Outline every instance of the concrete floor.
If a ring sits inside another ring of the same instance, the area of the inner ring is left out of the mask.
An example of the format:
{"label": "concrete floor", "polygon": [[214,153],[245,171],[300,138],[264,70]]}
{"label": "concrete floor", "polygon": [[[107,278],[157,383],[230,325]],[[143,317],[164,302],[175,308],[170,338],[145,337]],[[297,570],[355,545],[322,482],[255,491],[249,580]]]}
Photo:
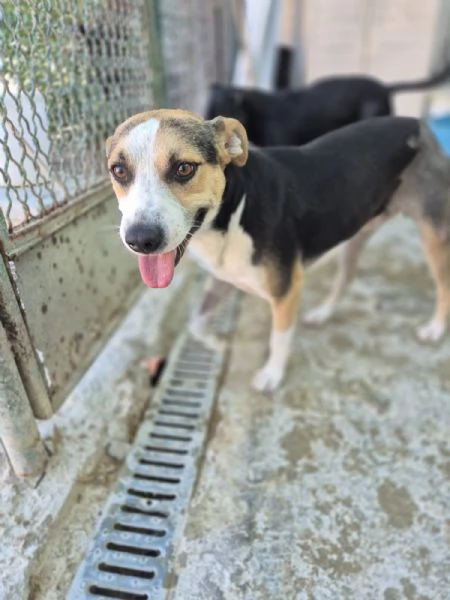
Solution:
{"label": "concrete floor", "polygon": [[[285,386],[272,398],[252,393],[247,387],[251,374],[264,359],[269,323],[266,305],[248,297],[244,299],[226,377],[220,393],[207,453],[173,571],[178,581],[172,597],[178,600],[204,600],[333,599],[434,600],[450,598],[450,340],[433,349],[419,345],[414,338],[414,327],[426,319],[433,304],[433,290],[424,265],[414,228],[400,220],[384,230],[366,252],[360,274],[333,322],[323,330],[299,329]],[[313,306],[326,290],[332,270],[328,265],[311,274],[304,297],[303,307]]]}
{"label": "concrete floor", "polygon": [[[433,289],[426,270],[415,231],[411,224],[399,219],[382,230],[365,253],[357,279],[332,322],[324,330],[299,327],[285,384],[272,398],[251,392],[247,383],[265,358],[269,328],[269,314],[265,303],[244,296],[227,370],[219,393],[205,455],[172,570],[170,597],[176,600],[318,600],[375,599],[442,600],[450,598],[450,337],[435,349],[419,345],[414,337],[414,328],[428,318],[433,304]],[[155,348],[157,329],[168,344],[185,320],[189,303],[198,293],[198,281],[189,295],[180,278],[177,289],[157,304],[154,294],[142,299],[56,420],[63,439],[44,481],[36,491],[5,482],[0,491],[4,537],[0,581],[0,599],[62,600],[88,544],[107,494],[116,478],[119,463],[108,451],[111,441],[127,443],[138,422],[149,389],[139,370],[139,360]],[[328,263],[309,274],[301,309],[315,306],[328,288],[334,265]],[[193,282],[192,270],[186,270],[188,280]]]}
{"label": "concrete floor", "polygon": [[120,466],[141,421],[143,412],[152,395],[147,372],[140,363],[150,355],[168,352],[183,325],[201,283],[190,265],[185,264],[179,269],[171,287],[163,291],[146,290],[83,378],[51,420],[40,424],[43,436],[50,439],[47,443],[54,453],[49,462],[45,475],[36,489],[12,478],[5,458],[0,449],[0,530],[2,537],[0,548],[0,600],[62,600],[84,555],[106,500],[120,470]]}

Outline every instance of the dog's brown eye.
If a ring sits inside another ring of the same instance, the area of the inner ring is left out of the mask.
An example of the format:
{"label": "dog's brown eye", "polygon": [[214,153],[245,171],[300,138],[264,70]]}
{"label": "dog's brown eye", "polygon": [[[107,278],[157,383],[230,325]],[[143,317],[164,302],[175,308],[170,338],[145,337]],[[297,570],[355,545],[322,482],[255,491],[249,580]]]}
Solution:
{"label": "dog's brown eye", "polygon": [[177,177],[182,178],[180,179],[186,178],[192,175],[193,175],[194,171],[195,171],[196,165],[191,163],[186,162],[182,162],[177,165],[176,173]]}
{"label": "dog's brown eye", "polygon": [[116,179],[120,181],[125,181],[127,178],[127,172],[126,168],[122,165],[118,164],[119,165],[114,165],[111,169],[111,171]]}

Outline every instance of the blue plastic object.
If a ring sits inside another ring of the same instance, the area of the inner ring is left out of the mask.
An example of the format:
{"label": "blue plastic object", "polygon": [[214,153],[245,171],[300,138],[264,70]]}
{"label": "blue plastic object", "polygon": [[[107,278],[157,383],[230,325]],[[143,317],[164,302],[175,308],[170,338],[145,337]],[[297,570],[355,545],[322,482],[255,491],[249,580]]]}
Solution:
{"label": "blue plastic object", "polygon": [[428,122],[433,132],[446,153],[450,155],[450,114],[440,117],[430,118]]}

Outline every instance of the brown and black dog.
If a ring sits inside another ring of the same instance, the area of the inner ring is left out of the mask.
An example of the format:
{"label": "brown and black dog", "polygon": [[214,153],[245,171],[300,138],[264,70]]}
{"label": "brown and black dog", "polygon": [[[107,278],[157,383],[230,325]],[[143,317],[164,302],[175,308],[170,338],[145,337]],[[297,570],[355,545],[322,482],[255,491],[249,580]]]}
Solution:
{"label": "brown and black dog", "polygon": [[[441,152],[429,130],[413,118],[387,117],[368,120],[340,129],[300,148],[249,148],[245,129],[238,120],[220,117],[208,122],[188,111],[162,109],[136,115],[119,126],[107,143],[108,166],[122,216],[120,234],[125,246],[136,254],[142,279],[148,287],[165,287],[170,284],[176,267],[187,246],[199,263],[221,281],[267,300],[272,310],[272,328],[268,360],[252,381],[256,389],[266,391],[274,390],[283,378],[294,331],[304,269],[330,249],[348,239],[350,262],[354,261],[355,249],[378,224],[396,213],[403,212],[421,223],[423,237],[439,289],[436,315],[429,326],[433,333],[442,330],[450,307],[449,252],[447,234],[450,229],[450,162]],[[221,298],[219,293],[209,309]]]}

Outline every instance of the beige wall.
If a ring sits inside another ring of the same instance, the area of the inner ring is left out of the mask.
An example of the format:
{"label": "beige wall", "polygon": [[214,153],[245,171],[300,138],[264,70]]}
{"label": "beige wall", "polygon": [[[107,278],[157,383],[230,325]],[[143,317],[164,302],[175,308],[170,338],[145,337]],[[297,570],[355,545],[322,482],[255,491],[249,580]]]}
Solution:
{"label": "beige wall", "polygon": [[[325,75],[351,73],[365,73],[374,75],[386,81],[399,81],[419,78],[428,74],[431,64],[439,0],[301,0],[301,27],[305,54],[304,61],[306,82]],[[396,95],[396,106],[398,114],[420,114],[423,102],[423,95],[419,93]]]}

